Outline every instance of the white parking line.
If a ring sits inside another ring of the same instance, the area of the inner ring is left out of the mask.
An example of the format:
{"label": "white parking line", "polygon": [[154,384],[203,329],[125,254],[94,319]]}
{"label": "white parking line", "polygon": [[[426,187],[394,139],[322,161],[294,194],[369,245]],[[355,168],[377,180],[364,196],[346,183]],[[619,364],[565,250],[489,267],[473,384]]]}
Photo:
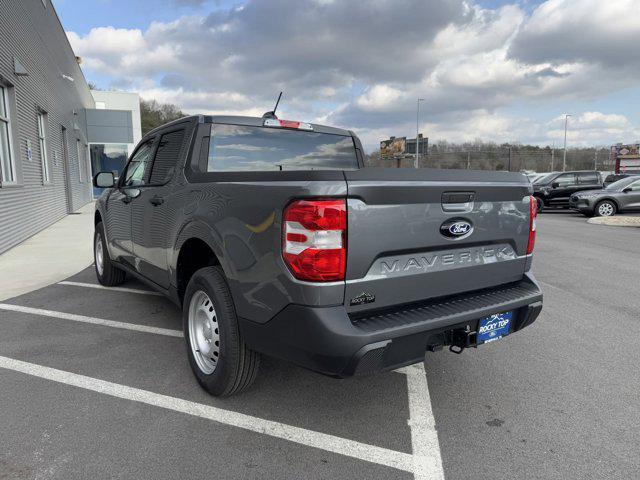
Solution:
{"label": "white parking line", "polygon": [[158,407],[206,419],[315,448],[369,462],[409,472],[414,472],[414,460],[413,455],[358,442],[327,434],[214,407],[98,379],[6,357],[0,356],[0,368],[6,369],[52,381],[124,399]]}
{"label": "white parking line", "polygon": [[[0,368],[7,368],[43,378],[114,396],[174,410],[288,440],[305,445],[414,473],[415,480],[444,480],[440,448],[431,405],[425,370],[423,363],[396,370],[406,375],[410,418],[408,422],[411,432],[413,454],[408,454],[345,439],[280,423],[253,417],[113,383],[7,358],[0,356]],[[0,303],[0,310],[13,311],[135,331],[178,337],[183,337],[182,331],[128,323],[23,306]]]}
{"label": "white parking line", "polygon": [[443,480],[444,476],[440,448],[430,398],[429,390],[423,363],[404,368],[398,371],[405,373],[407,377],[409,407],[410,415],[409,424],[411,432],[414,468],[414,475],[416,480]]}
{"label": "white parking line", "polygon": [[63,285],[81,287],[99,289],[101,289],[109,291],[113,291],[129,293],[149,295],[154,296],[163,296],[160,292],[150,291],[145,290],[128,288],[124,287],[106,287],[102,285],[98,284],[76,282],[70,281],[62,281],[57,283],[59,285]]}
{"label": "white parking line", "polygon": [[178,330],[169,329],[109,320],[68,313],[28,307],[4,303],[0,303],[0,310],[5,310],[62,319],[91,324],[148,333],[156,334],[174,337],[182,337],[183,333]]}

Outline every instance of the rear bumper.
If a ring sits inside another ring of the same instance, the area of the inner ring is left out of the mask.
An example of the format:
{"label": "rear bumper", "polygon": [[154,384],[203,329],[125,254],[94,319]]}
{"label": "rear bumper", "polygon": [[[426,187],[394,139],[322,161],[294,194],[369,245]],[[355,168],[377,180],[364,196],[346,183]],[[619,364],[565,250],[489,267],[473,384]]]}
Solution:
{"label": "rear bumper", "polygon": [[474,333],[480,319],[495,313],[514,311],[511,333],[518,331],[534,322],[542,308],[542,293],[533,276],[528,273],[520,282],[444,298],[432,300],[388,310],[350,316],[343,306],[316,308],[298,305],[289,305],[267,323],[261,324],[239,318],[243,338],[250,348],[269,355],[296,363],[304,367],[329,375],[343,377],[392,369],[422,361],[427,350],[435,350],[448,345],[459,345],[463,335],[467,346],[475,346]]}

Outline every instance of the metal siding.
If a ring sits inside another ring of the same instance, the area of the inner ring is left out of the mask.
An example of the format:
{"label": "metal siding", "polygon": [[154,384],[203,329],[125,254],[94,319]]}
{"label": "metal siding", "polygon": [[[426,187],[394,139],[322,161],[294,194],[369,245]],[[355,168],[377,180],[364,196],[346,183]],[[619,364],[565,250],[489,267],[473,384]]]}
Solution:
{"label": "metal siding", "polygon": [[[78,158],[75,146],[77,138],[85,145],[87,140],[82,114],[83,108],[94,108],[93,99],[51,2],[44,8],[41,0],[0,0],[0,77],[12,84],[15,97],[14,108],[11,112],[11,125],[18,145],[14,142],[13,149],[17,172],[22,171],[18,186],[3,186],[0,190],[0,254],[63,217],[67,212],[61,130],[63,125],[67,130],[71,184],[72,212],[91,201],[91,185],[87,178],[80,184]],[[43,186],[37,123],[37,108],[43,108],[48,114],[47,137],[51,183]],[[14,71],[14,57],[26,68],[29,76],[15,76]],[[30,162],[27,158],[27,139],[31,142],[33,158]],[[74,78],[74,83],[64,78],[63,74]],[[74,121],[73,111],[79,113]],[[79,125],[79,130],[74,130],[74,124]]]}

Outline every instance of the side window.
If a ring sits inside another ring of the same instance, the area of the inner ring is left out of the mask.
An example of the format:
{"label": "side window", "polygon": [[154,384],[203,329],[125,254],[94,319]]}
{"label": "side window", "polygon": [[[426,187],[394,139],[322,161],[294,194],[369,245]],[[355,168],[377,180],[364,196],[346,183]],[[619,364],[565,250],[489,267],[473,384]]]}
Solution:
{"label": "side window", "polygon": [[638,180],[630,185],[629,188],[631,188],[632,191],[640,191],[640,180]]}
{"label": "side window", "polygon": [[575,174],[565,174],[558,176],[553,182],[558,184],[560,188],[561,187],[564,187],[571,186],[576,184]]}
{"label": "side window", "polygon": [[50,183],[50,177],[47,146],[47,113],[40,111],[37,113],[39,145],[41,161],[42,175],[42,179],[43,183]]}
{"label": "side window", "polygon": [[16,183],[16,176],[15,165],[13,155],[13,149],[11,143],[11,122],[9,109],[8,92],[8,88],[0,84],[0,179],[2,183]]}
{"label": "side window", "polygon": [[160,185],[165,183],[170,180],[174,173],[178,162],[186,130],[182,129],[167,133],[162,135],[156,152],[151,174],[150,185]]}
{"label": "side window", "polygon": [[138,148],[127,167],[125,178],[124,185],[129,187],[145,185],[151,163],[151,157],[154,140],[149,140]]}
{"label": "side window", "polygon": [[85,173],[84,170],[85,164],[84,162],[82,149],[81,144],[81,142],[78,138],[76,141],[76,147],[78,164],[79,172],[79,180],[80,182],[84,182]]}
{"label": "side window", "polygon": [[584,185],[596,185],[600,183],[599,180],[597,173],[593,172],[586,172],[584,173],[579,173],[578,176],[578,180],[579,184]]}

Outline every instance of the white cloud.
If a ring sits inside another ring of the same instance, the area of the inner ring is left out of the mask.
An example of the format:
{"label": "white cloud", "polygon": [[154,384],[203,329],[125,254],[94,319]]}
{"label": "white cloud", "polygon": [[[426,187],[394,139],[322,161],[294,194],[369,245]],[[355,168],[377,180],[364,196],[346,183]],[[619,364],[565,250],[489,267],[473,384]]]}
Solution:
{"label": "white cloud", "polygon": [[388,85],[375,85],[367,89],[364,94],[359,97],[356,101],[358,106],[364,110],[381,112],[393,108],[394,103],[403,98],[403,92]]}
{"label": "white cloud", "polygon": [[[616,142],[634,141],[640,138],[640,128],[634,125],[626,116],[618,114],[606,114],[601,112],[589,111],[576,116],[569,118],[567,124],[567,136],[572,144],[587,145],[595,143],[602,143],[602,138],[609,138],[616,139]],[[558,141],[564,138],[564,125],[565,117],[562,115],[555,118],[547,124],[548,129],[549,127],[548,135]]]}
{"label": "white cloud", "polygon": [[[351,2],[282,0],[250,1],[228,9],[216,8],[212,14],[184,16],[170,22],[154,22],[146,30],[99,27],[82,36],[69,32],[69,38],[84,66],[93,76],[110,78],[110,84],[140,91],[143,96],[177,104],[187,112],[259,115],[272,106],[278,91],[285,90],[281,113],[292,118],[331,123],[358,131],[369,148],[377,145],[381,137],[412,133],[416,97],[425,98],[425,129],[430,137],[545,142],[558,137],[556,124],[509,115],[508,110],[517,104],[519,108],[589,101],[640,83],[640,56],[635,39],[640,38],[640,23],[631,12],[640,12],[640,0],[548,0],[527,13],[516,3],[492,10],[464,0],[436,0],[425,9],[423,0]],[[576,111],[575,123],[594,126],[571,130],[575,141],[617,141],[637,132],[637,119],[604,113]],[[187,4],[199,4],[198,0],[175,0]]]}
{"label": "white cloud", "polygon": [[138,29],[118,29],[111,27],[99,27],[93,29],[86,35],[82,37],[74,32],[68,32],[67,35],[73,48],[77,54],[81,54],[86,53],[90,58],[97,57],[103,59],[107,57],[119,58],[123,55],[139,51],[145,51],[147,47],[142,31]]}
{"label": "white cloud", "polygon": [[587,62],[613,66],[620,68],[629,62],[636,71],[640,71],[640,65],[636,39],[640,37],[640,23],[637,16],[640,11],[640,3],[636,0],[548,0],[536,8],[515,39],[511,51],[513,56],[527,62],[552,61],[558,63]]}

